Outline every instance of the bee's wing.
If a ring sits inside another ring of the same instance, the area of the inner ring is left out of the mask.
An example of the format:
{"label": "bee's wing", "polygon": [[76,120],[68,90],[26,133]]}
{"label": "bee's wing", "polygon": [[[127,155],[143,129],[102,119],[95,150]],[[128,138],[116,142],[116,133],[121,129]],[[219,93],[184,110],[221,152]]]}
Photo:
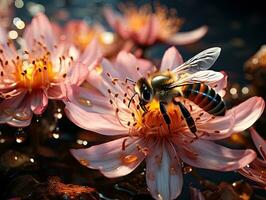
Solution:
{"label": "bee's wing", "polygon": [[203,70],[205,71],[200,71],[193,74],[190,74],[186,76],[182,77],[177,81],[173,83],[166,86],[166,89],[170,89],[181,86],[186,84],[197,83],[203,83],[208,84],[219,80],[223,78],[224,76],[221,72],[217,72],[212,70]]}
{"label": "bee's wing", "polygon": [[213,47],[205,50],[196,55],[181,65],[172,70],[173,73],[182,72],[195,73],[195,72],[209,69],[214,63],[217,59],[219,55],[220,54],[221,48],[217,47]]}

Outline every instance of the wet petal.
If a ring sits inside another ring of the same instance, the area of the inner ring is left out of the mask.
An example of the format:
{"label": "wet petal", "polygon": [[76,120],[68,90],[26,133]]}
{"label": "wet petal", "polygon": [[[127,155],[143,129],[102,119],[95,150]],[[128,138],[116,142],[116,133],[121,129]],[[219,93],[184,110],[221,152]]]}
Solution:
{"label": "wet petal", "polygon": [[176,147],[181,158],[184,162],[192,166],[200,168],[211,169],[221,171],[230,171],[242,168],[251,162],[256,158],[256,154],[253,150],[247,149],[249,150],[233,150],[214,143],[210,141],[198,139],[193,142],[187,145],[187,147],[191,151],[185,151],[184,148],[180,147],[177,144]]}
{"label": "wet petal", "polygon": [[108,98],[100,94],[95,91],[87,89],[88,88],[78,87],[74,85],[70,87],[67,87],[68,100],[72,103],[78,106],[85,111],[90,112],[92,112],[104,114],[110,114],[110,115],[114,114],[114,108],[110,105],[109,100]]}
{"label": "wet petal", "polygon": [[163,143],[165,144],[159,143],[154,146],[153,151],[148,156],[146,160],[147,163],[146,168],[146,178],[147,184],[154,199],[174,199],[181,193],[183,182],[183,177],[180,164],[174,148],[168,142]]}
{"label": "wet petal", "polygon": [[123,135],[128,134],[128,128],[125,127],[120,124],[118,120],[114,115],[104,114],[86,112],[86,111],[76,105],[72,103],[66,102],[65,112],[69,119],[78,126],[84,129],[96,132],[105,135]]}
{"label": "wet petal", "polygon": [[164,54],[162,61],[160,70],[163,71],[170,69],[168,70],[170,70],[175,68],[183,63],[183,60],[179,52],[175,47],[172,47],[168,49]]}
{"label": "wet petal", "polygon": [[250,131],[253,141],[261,155],[264,159],[265,161],[266,159],[266,141],[258,134],[254,128],[250,128]]}
{"label": "wet petal", "polygon": [[48,98],[46,92],[40,90],[38,91],[37,91],[31,94],[31,99],[30,97],[31,105],[31,109],[34,113],[35,114],[42,114],[45,109],[46,109],[48,102]]}
{"label": "wet petal", "polygon": [[112,178],[117,177],[124,176],[130,173],[142,162],[146,155],[139,151],[137,147],[138,145],[142,146],[142,140],[128,137],[124,137],[113,141],[98,145],[93,146],[87,149],[72,149],[71,152],[74,157],[89,168],[98,169],[107,177]]}
{"label": "wet petal", "polygon": [[203,26],[194,30],[186,32],[179,32],[177,33],[173,36],[169,38],[167,42],[174,45],[184,45],[189,44],[195,42],[200,39],[207,33],[208,29],[208,27],[207,26]]}

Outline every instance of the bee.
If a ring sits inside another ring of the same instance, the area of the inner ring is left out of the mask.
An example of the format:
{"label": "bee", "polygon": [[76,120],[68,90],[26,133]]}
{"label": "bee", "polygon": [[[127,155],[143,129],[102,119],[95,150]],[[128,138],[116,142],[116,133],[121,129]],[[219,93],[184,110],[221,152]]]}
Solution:
{"label": "bee", "polygon": [[146,105],[154,100],[159,101],[159,107],[165,122],[169,129],[171,122],[171,120],[167,112],[166,106],[172,102],[174,105],[179,106],[181,112],[191,132],[197,137],[196,133],[197,129],[195,122],[189,111],[187,109],[176,97],[182,97],[193,102],[205,111],[215,116],[224,116],[226,109],[225,104],[220,95],[213,89],[205,83],[221,79],[223,75],[219,72],[208,70],[214,63],[220,54],[220,48],[214,47],[215,48],[210,48],[201,52],[171,71],[167,70],[149,75],[147,78],[143,77],[137,81],[134,88],[135,92],[128,105],[129,107],[131,101],[136,94],[139,98],[139,104],[144,112],[148,112]]}

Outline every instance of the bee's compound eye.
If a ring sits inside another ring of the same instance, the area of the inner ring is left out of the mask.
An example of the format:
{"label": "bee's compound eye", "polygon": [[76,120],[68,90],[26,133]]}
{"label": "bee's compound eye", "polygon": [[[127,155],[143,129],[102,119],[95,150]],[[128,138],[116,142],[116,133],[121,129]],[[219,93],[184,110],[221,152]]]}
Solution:
{"label": "bee's compound eye", "polygon": [[152,97],[151,91],[149,90],[147,89],[149,88],[144,88],[142,92],[142,99],[147,102],[151,101]]}

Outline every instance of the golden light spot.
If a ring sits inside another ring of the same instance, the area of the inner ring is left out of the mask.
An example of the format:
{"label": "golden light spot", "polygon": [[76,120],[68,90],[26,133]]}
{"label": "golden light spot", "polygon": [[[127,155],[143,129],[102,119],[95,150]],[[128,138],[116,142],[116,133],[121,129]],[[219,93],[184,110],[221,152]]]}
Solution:
{"label": "golden light spot", "polygon": [[53,138],[55,139],[59,139],[60,136],[59,133],[52,133]]}
{"label": "golden light spot", "polygon": [[233,95],[237,94],[237,89],[235,88],[231,88],[230,91],[231,94]]}
{"label": "golden light spot", "polygon": [[121,160],[123,164],[128,165],[133,163],[137,161],[138,159],[139,158],[135,155],[125,155],[127,156],[122,156]]}
{"label": "golden light spot", "polygon": [[106,44],[108,45],[113,43],[114,41],[114,34],[111,32],[104,32],[100,34],[99,39],[101,43]]}
{"label": "golden light spot", "polygon": [[25,5],[24,4],[23,0],[15,0],[15,7],[17,8],[21,8]]}
{"label": "golden light spot", "polygon": [[84,166],[89,167],[89,161],[85,159],[80,159],[79,162]]}
{"label": "golden light spot", "polygon": [[241,91],[242,91],[243,94],[248,94],[249,90],[249,88],[247,87],[243,87]]}
{"label": "golden light spot", "polygon": [[10,32],[9,30],[8,36],[9,38],[15,40],[13,39],[17,39],[18,35],[17,31],[13,30],[11,30]]}
{"label": "golden light spot", "polygon": [[97,65],[95,68],[96,72],[99,74],[101,74],[103,71],[102,65]]}
{"label": "golden light spot", "polygon": [[91,107],[92,105],[91,101],[83,97],[80,97],[78,101],[79,101],[80,104],[84,106]]}
{"label": "golden light spot", "polygon": [[187,174],[191,172],[192,172],[192,167],[191,166],[187,166],[183,168],[183,174]]}

